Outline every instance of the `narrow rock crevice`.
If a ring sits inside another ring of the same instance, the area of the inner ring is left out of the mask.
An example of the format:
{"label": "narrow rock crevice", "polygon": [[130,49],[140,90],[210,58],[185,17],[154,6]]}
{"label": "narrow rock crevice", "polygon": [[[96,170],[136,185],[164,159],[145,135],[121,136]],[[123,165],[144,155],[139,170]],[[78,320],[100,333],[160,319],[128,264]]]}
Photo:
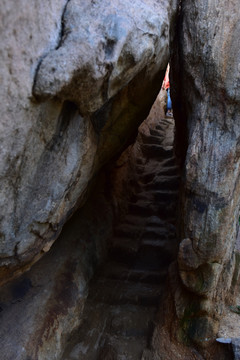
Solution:
{"label": "narrow rock crevice", "polygon": [[118,359],[135,360],[143,358],[150,349],[152,336],[156,323],[156,317],[164,292],[166,278],[169,264],[176,259],[178,247],[175,228],[177,213],[177,205],[179,182],[179,172],[173,150],[174,132],[174,118],[162,118],[159,123],[155,120],[152,124],[147,123],[140,127],[137,140],[130,151],[136,151],[131,174],[129,175],[128,200],[124,217],[115,225],[112,237],[109,242],[108,256],[102,265],[97,269],[94,277],[89,285],[89,290],[80,327],[70,339],[61,360],[88,359]]}

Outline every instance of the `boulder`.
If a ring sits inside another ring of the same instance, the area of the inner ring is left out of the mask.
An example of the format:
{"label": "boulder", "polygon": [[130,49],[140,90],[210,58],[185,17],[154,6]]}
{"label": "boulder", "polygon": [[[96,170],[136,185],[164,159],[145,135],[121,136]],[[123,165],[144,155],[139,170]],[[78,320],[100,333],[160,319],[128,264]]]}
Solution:
{"label": "boulder", "polygon": [[[188,293],[188,301],[181,303],[181,312],[184,316],[185,331],[194,342],[203,346],[210,344],[215,338],[218,328],[218,323],[223,311],[225,298],[231,286],[235,260],[235,250],[238,226],[240,195],[240,78],[239,66],[240,50],[238,45],[240,26],[240,8],[237,0],[219,2],[200,0],[194,0],[190,2],[182,1],[178,27],[173,45],[171,67],[172,95],[178,135],[177,148],[184,171],[183,187],[181,203],[181,240],[178,258],[178,267],[182,286]],[[193,297],[199,304],[193,312],[191,305]],[[210,306],[204,307],[206,300]]]}
{"label": "boulder", "polygon": [[26,6],[24,0],[20,0],[14,3],[4,0],[1,3],[1,46],[2,64],[0,72],[1,84],[1,158],[0,162],[1,174],[0,199],[1,210],[0,255],[0,284],[20,275],[49,250],[61,231],[63,225],[76,209],[84,203],[89,184],[95,173],[110,159],[125,148],[141,121],[145,119],[160,88],[169,57],[170,28],[175,19],[177,7],[177,0],[151,0],[145,1],[115,0],[110,4],[106,1],[53,0],[33,1]]}
{"label": "boulder", "polygon": [[97,177],[94,190],[85,205],[75,213],[65,226],[60,236],[47,253],[27,271],[19,277],[1,287],[0,298],[0,336],[1,358],[5,360],[23,360],[30,359],[35,360],[56,359],[60,358],[70,334],[79,326],[82,320],[82,314],[88,291],[88,283],[96,269],[106,254],[108,240],[112,230],[113,215],[110,201],[106,197],[104,190],[106,179],[103,172]]}

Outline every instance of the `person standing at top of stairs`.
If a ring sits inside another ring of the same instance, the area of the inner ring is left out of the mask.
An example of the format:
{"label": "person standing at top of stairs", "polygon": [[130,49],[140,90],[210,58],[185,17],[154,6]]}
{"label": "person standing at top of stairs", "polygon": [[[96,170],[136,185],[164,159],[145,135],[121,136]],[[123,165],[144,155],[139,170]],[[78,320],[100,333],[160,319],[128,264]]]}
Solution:
{"label": "person standing at top of stairs", "polygon": [[170,65],[168,64],[166,72],[163,83],[162,88],[167,91],[167,99],[166,116],[169,117],[173,117],[172,107],[172,103],[170,95],[170,82],[169,77]]}

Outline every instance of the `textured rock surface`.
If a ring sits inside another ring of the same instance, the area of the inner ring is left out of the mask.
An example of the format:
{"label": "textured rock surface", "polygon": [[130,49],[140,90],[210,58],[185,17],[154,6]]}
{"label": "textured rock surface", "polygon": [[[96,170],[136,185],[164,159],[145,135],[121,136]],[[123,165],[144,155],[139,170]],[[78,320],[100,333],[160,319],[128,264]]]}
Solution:
{"label": "textured rock surface", "polygon": [[82,313],[88,290],[88,281],[92,276],[95,269],[106,253],[107,241],[112,229],[112,211],[110,202],[106,200],[104,189],[106,185],[104,175],[97,178],[94,188],[89,200],[81,209],[77,211],[64,228],[59,238],[52,247],[49,252],[28,271],[17,279],[1,287],[0,298],[0,333],[1,359],[8,360],[23,360],[30,359],[34,360],[59,359],[69,335],[82,321]]}
{"label": "textured rock surface", "polygon": [[237,234],[240,197],[240,79],[239,51],[240,11],[238,1],[201,1],[182,1],[182,7],[175,44],[172,65],[172,76],[173,84],[172,95],[175,102],[175,114],[178,130],[186,129],[186,141],[188,145],[185,166],[185,182],[183,187],[181,241],[178,258],[179,272],[183,289],[187,290],[186,302],[175,297],[177,313],[182,322],[182,326],[185,332],[192,340],[201,345],[207,345],[217,333],[219,318],[222,314],[224,299],[230,288],[234,266],[234,252]]}
{"label": "textured rock surface", "polygon": [[1,155],[0,168],[1,175],[0,198],[1,211],[0,256],[0,284],[24,271],[49,249],[61,230],[63,224],[72,213],[75,207],[83,202],[89,181],[98,168],[117,152],[125,147],[129,137],[146,116],[160,87],[169,54],[169,29],[176,12],[176,0],[154,1],[113,1],[110,6],[108,1],[84,1],[69,0],[33,1],[26,6],[25,0],[20,0],[14,3],[5,0],[1,1],[1,54],[2,64],[0,72],[1,84]]}
{"label": "textured rock surface", "polygon": [[[173,150],[174,119],[158,118],[160,111],[156,108],[160,101],[156,101],[148,119],[140,126],[138,136],[134,145],[129,150],[127,173],[130,177],[123,183],[128,182],[129,196],[126,213],[122,220],[117,222],[109,242],[109,253],[104,263],[96,272],[94,278],[89,285],[89,294],[85,304],[81,325],[74,335],[70,335],[62,360],[79,359],[84,360],[97,359],[140,360],[145,349],[149,347],[149,342],[155,325],[156,313],[164,291],[168,265],[177,254],[177,244],[174,224],[176,220],[176,201],[178,194],[179,178]],[[122,167],[115,170],[122,173]]]}

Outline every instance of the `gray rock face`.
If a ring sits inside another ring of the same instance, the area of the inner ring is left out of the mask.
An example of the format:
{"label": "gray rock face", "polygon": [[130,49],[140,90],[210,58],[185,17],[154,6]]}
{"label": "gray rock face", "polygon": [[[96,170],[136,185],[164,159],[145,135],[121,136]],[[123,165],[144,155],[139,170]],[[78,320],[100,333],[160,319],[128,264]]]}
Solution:
{"label": "gray rock face", "polygon": [[[175,101],[175,114],[179,133],[181,128],[186,129],[186,141],[188,145],[185,163],[184,193],[182,199],[182,226],[181,241],[178,258],[179,273],[183,287],[189,292],[189,301],[177,306],[179,318],[184,318],[185,330],[194,341],[202,345],[210,343],[217,331],[219,316],[221,316],[223,301],[230,287],[234,265],[234,250],[237,236],[240,196],[240,111],[240,51],[239,47],[240,13],[238,1],[220,2],[200,0],[200,1],[182,2],[181,16],[179,22],[179,31],[176,37],[172,65],[172,76],[173,84],[172,95]],[[179,143],[183,145],[183,138]]]}
{"label": "gray rock face", "polygon": [[0,72],[1,84],[1,174],[0,199],[1,210],[0,257],[0,284],[27,269],[49,249],[61,230],[63,224],[77,206],[84,202],[86,190],[93,175],[105,162],[127,145],[128,139],[147,114],[160,88],[169,55],[169,30],[176,14],[177,0],[153,1],[115,1],[110,4],[106,1],[40,1],[33,1],[28,5],[22,0],[12,4],[5,0],[1,1],[1,54],[2,64]]}
{"label": "gray rock face", "polygon": [[100,263],[106,252],[108,239],[112,229],[112,206],[104,195],[105,177],[103,173],[97,179],[93,192],[85,205],[77,211],[64,228],[58,239],[47,254],[41,259],[28,271],[18,278],[1,287],[0,298],[0,335],[1,359],[8,360],[22,360],[31,359],[36,360],[59,359],[64,348],[67,339],[71,333],[82,321],[82,313],[88,291],[88,283],[96,267]]}
{"label": "gray rock face", "polygon": [[149,71],[149,77],[153,75],[159,63],[166,63],[168,56],[168,49],[165,44],[169,33],[168,13],[171,3],[164,2],[160,4],[156,1],[144,1],[138,0],[134,2],[117,0],[109,5],[109,1],[83,2],[76,0],[71,0],[67,6],[64,16],[63,29],[63,36],[58,47],[43,59],[38,70],[33,93],[40,98],[58,97],[70,100],[78,104],[81,112],[85,114],[97,111],[104,103],[132,80],[140,71],[144,69],[148,62],[152,62],[153,74]]}

